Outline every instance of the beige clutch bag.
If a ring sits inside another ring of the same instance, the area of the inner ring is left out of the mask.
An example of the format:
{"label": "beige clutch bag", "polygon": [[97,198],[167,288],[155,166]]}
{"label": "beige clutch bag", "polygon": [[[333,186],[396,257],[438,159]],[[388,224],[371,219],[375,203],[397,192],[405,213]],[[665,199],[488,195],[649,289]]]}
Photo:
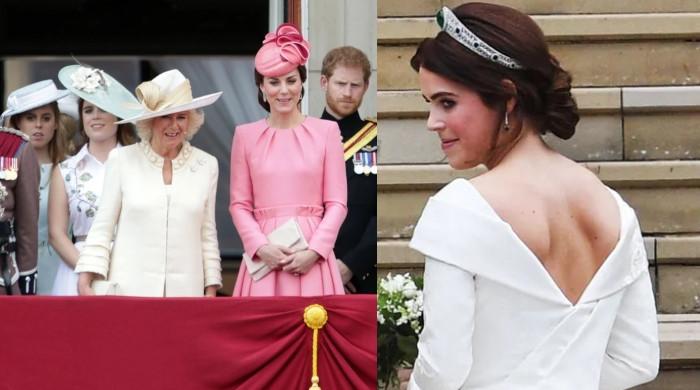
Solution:
{"label": "beige clutch bag", "polygon": [[[268,240],[270,244],[282,245],[287,247],[294,251],[304,250],[308,248],[308,244],[305,239],[296,219],[292,218],[278,227],[267,235]],[[243,258],[249,273],[254,281],[260,280],[272,270],[261,260],[254,261],[248,255],[244,253]]]}
{"label": "beige clutch bag", "polygon": [[91,285],[95,295],[100,296],[113,295],[117,295],[118,283],[104,280],[93,280]]}

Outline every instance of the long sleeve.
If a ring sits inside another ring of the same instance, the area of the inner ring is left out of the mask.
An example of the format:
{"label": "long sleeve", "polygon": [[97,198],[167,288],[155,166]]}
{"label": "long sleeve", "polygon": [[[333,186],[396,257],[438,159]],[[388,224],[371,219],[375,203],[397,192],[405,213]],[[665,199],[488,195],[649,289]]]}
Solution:
{"label": "long sleeve", "polygon": [[327,133],[324,162],[323,181],[323,194],[324,216],[309,242],[309,248],[318,253],[323,259],[327,259],[333,249],[338,233],[347,213],[347,184],[340,132],[336,123],[332,123],[332,127]]}
{"label": "long sleeve", "polygon": [[34,274],[37,270],[37,260],[39,201],[39,181],[40,175],[39,166],[30,143],[26,144],[20,156],[19,169],[15,190],[15,208],[14,212],[17,243],[16,255],[20,276],[26,276]]}
{"label": "long sleeve", "polygon": [[108,275],[111,249],[111,245],[114,238],[115,228],[119,220],[122,206],[122,193],[120,165],[120,148],[116,148],[111,151],[105,166],[105,176],[103,189],[100,199],[99,207],[74,272],[92,272],[101,275],[106,279]]}
{"label": "long sleeve", "polygon": [[410,390],[455,390],[461,388],[466,381],[472,365],[472,337],[474,325],[475,290],[474,275],[453,265],[428,257],[425,262],[423,299],[424,307],[424,327],[418,343],[419,352],[409,384]]}
{"label": "long sleeve", "polygon": [[613,326],[604,358],[601,374],[600,385],[600,390],[615,390],[626,389],[652,380],[656,377],[659,367],[659,347],[657,319],[653,293],[649,273],[646,269],[627,289],[624,294]]}
{"label": "long sleeve", "polygon": [[211,172],[210,183],[207,202],[206,200],[204,219],[201,232],[203,265],[205,280],[205,287],[210,286],[221,286],[222,284],[220,251],[219,250],[215,216],[215,208],[218,177],[218,164],[214,159],[213,163],[214,167]]}
{"label": "long sleeve", "polygon": [[234,224],[243,244],[245,252],[252,258],[256,253],[260,247],[268,243],[267,239],[253,215],[254,205],[252,181],[245,151],[243,136],[238,127],[234,133],[231,157],[230,182],[230,204],[229,209]]}

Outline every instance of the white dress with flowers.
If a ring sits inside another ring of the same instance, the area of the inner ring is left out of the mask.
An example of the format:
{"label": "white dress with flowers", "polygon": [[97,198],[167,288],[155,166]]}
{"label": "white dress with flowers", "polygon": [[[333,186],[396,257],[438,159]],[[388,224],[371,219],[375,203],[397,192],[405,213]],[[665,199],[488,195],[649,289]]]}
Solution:
{"label": "white dress with flowers", "polygon": [[[77,240],[74,244],[78,251],[82,250],[84,239],[87,235],[94,219],[103,185],[105,173],[104,164],[91,155],[86,143],[76,155],[61,163],[59,167],[64,181],[64,185],[68,199],[69,211],[69,230]],[[78,274],[70,267],[61,260],[54,284],[52,295],[77,295]]]}
{"label": "white dress with flowers", "polygon": [[656,313],[646,254],[636,215],[617,193],[610,190],[617,202],[621,220],[620,238],[616,246],[588,285],[577,303],[572,304],[561,291],[537,258],[467,180],[459,179],[451,183],[430,199],[415,230],[410,246],[426,255],[424,282],[424,327],[418,344],[419,352],[408,389],[444,389],[499,390],[626,389],[651,380],[656,376],[659,362],[659,350]]}

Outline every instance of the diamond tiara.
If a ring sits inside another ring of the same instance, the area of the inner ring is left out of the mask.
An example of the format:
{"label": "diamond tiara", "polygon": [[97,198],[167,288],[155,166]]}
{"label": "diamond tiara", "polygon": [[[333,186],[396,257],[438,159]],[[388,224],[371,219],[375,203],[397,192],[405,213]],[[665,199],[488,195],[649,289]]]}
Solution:
{"label": "diamond tiara", "polygon": [[441,29],[464,46],[473,52],[486,59],[512,69],[523,69],[523,66],[510,57],[493,48],[464,26],[454,13],[447,7],[443,7],[436,15],[437,22]]}

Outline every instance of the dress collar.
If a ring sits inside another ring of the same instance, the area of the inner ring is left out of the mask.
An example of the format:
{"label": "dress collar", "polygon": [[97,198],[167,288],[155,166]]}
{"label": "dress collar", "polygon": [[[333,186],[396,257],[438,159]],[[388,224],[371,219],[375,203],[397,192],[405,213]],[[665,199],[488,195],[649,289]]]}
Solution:
{"label": "dress collar", "polygon": [[[139,143],[140,147],[149,161],[158,168],[163,168],[165,159],[152,149],[150,142],[144,140]],[[174,171],[175,170],[184,167],[192,152],[192,146],[188,141],[184,141],[181,149],[177,156],[172,161]]]}
{"label": "dress collar", "polygon": [[[104,163],[100,161],[90,153],[88,148],[88,144],[86,142],[76,154],[62,163],[66,166],[70,166],[77,167],[80,162],[92,160],[98,164],[103,165]],[[115,148],[119,148],[122,146],[118,141]]]}
{"label": "dress collar", "polygon": [[77,164],[77,162],[81,161],[87,157],[85,156],[90,156],[92,157],[88,150],[88,145],[86,142],[81,148],[77,154],[73,157]]}

